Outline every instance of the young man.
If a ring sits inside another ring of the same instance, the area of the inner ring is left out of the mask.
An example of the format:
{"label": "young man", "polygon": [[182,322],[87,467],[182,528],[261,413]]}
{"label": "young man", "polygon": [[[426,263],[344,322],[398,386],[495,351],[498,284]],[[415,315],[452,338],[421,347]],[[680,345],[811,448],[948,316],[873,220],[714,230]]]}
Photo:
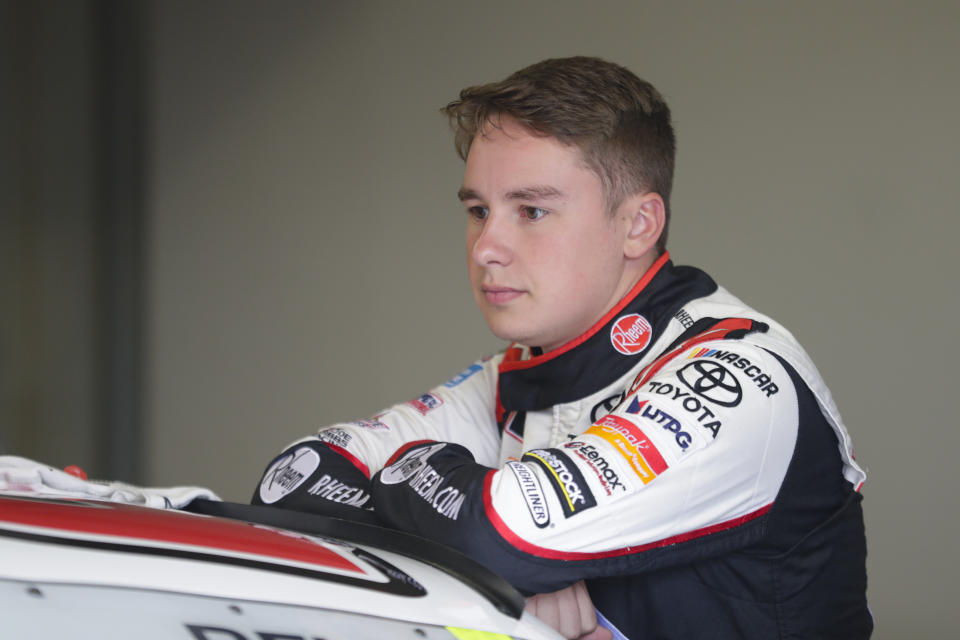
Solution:
{"label": "young man", "polygon": [[290,446],[268,468],[253,501],[311,512],[330,502],[373,508],[384,523],[454,546],[494,569],[527,594],[547,594],[531,600],[572,638],[591,629],[592,617],[563,609],[590,609],[585,591],[603,617],[630,638],[866,638],[873,629],[865,598],[865,542],[859,490],[865,476],[852,458],[850,441],[829,392],[802,348],[781,325],[745,305],[696,268],[674,266],[665,250],[675,141],[668,109],[657,90],[622,67],[590,57],[541,61],[497,83],[465,89],[447,108],[466,169],[459,196],[466,210],[469,275],[474,297],[493,333],[511,343],[503,353],[478,362],[431,392],[366,420],[334,425]]}

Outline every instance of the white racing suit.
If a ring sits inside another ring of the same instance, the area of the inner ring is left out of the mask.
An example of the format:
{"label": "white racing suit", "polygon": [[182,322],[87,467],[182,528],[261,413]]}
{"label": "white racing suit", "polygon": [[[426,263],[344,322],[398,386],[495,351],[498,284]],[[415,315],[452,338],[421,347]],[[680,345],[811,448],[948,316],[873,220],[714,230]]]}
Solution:
{"label": "white racing suit", "polygon": [[[850,440],[829,391],[803,349],[781,325],[746,306],[698,269],[674,266],[664,254],[616,307],[576,340],[545,355],[519,345],[474,364],[443,385],[369,419],[323,428],[317,437],[373,479],[370,490],[378,517],[389,525],[456,547],[501,574],[525,594],[550,592],[583,578],[599,611],[630,638],[865,638],[873,626],[866,604],[865,541],[859,490],[866,476],[853,459]],[[267,503],[293,491],[362,506],[368,498],[360,489],[332,488],[321,463],[308,463],[287,482],[273,485]],[[307,453],[308,438],[286,451]]]}

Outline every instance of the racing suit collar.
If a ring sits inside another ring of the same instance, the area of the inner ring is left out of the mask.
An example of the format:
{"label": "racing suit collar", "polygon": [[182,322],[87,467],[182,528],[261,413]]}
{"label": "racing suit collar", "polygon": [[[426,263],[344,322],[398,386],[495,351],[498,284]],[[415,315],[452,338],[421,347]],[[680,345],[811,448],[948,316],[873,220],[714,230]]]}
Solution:
{"label": "racing suit collar", "polygon": [[671,262],[669,253],[665,252],[653,264],[624,298],[584,333],[558,348],[545,354],[535,355],[527,348],[511,345],[509,356],[499,366],[498,393],[501,405],[507,411],[525,411],[543,409],[555,404],[577,400],[609,385],[637,364],[649,351],[666,328],[673,315],[690,299],[710,294],[717,289],[716,283],[702,271],[689,267],[675,267]]}
{"label": "racing suit collar", "polygon": [[[501,373],[505,370],[509,370],[533,367],[555,358],[587,341],[605,326],[638,296],[665,264],[670,261],[669,252],[665,251],[648,269],[644,274],[619,302],[585,332],[550,352],[545,353],[538,347],[531,347],[529,351],[532,357],[522,360],[515,360],[501,369]],[[514,348],[519,345],[510,345]]]}

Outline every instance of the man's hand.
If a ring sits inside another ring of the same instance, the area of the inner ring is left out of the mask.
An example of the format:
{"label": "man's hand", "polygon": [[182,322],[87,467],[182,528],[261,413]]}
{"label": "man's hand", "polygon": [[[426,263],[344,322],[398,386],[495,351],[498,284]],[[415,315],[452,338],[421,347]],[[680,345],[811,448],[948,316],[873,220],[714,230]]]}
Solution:
{"label": "man's hand", "polygon": [[527,599],[525,609],[569,639],[588,640],[612,640],[612,633],[608,629],[598,626],[595,609],[582,580],[556,592],[535,595]]}

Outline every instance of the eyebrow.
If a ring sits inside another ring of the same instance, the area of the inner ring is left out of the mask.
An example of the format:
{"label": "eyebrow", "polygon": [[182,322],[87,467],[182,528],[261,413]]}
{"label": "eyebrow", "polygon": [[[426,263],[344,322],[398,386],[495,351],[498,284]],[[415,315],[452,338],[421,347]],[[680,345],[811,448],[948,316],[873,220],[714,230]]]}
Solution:
{"label": "eyebrow", "polygon": [[457,195],[459,200],[462,202],[468,200],[479,200],[480,198],[478,193],[474,190],[461,187],[458,191]]}
{"label": "eyebrow", "polygon": [[[547,185],[535,185],[508,191],[505,195],[506,200],[557,199],[563,197],[563,193],[554,187]],[[482,200],[479,194],[472,189],[464,187],[458,190],[458,197],[460,201],[471,200]]]}

